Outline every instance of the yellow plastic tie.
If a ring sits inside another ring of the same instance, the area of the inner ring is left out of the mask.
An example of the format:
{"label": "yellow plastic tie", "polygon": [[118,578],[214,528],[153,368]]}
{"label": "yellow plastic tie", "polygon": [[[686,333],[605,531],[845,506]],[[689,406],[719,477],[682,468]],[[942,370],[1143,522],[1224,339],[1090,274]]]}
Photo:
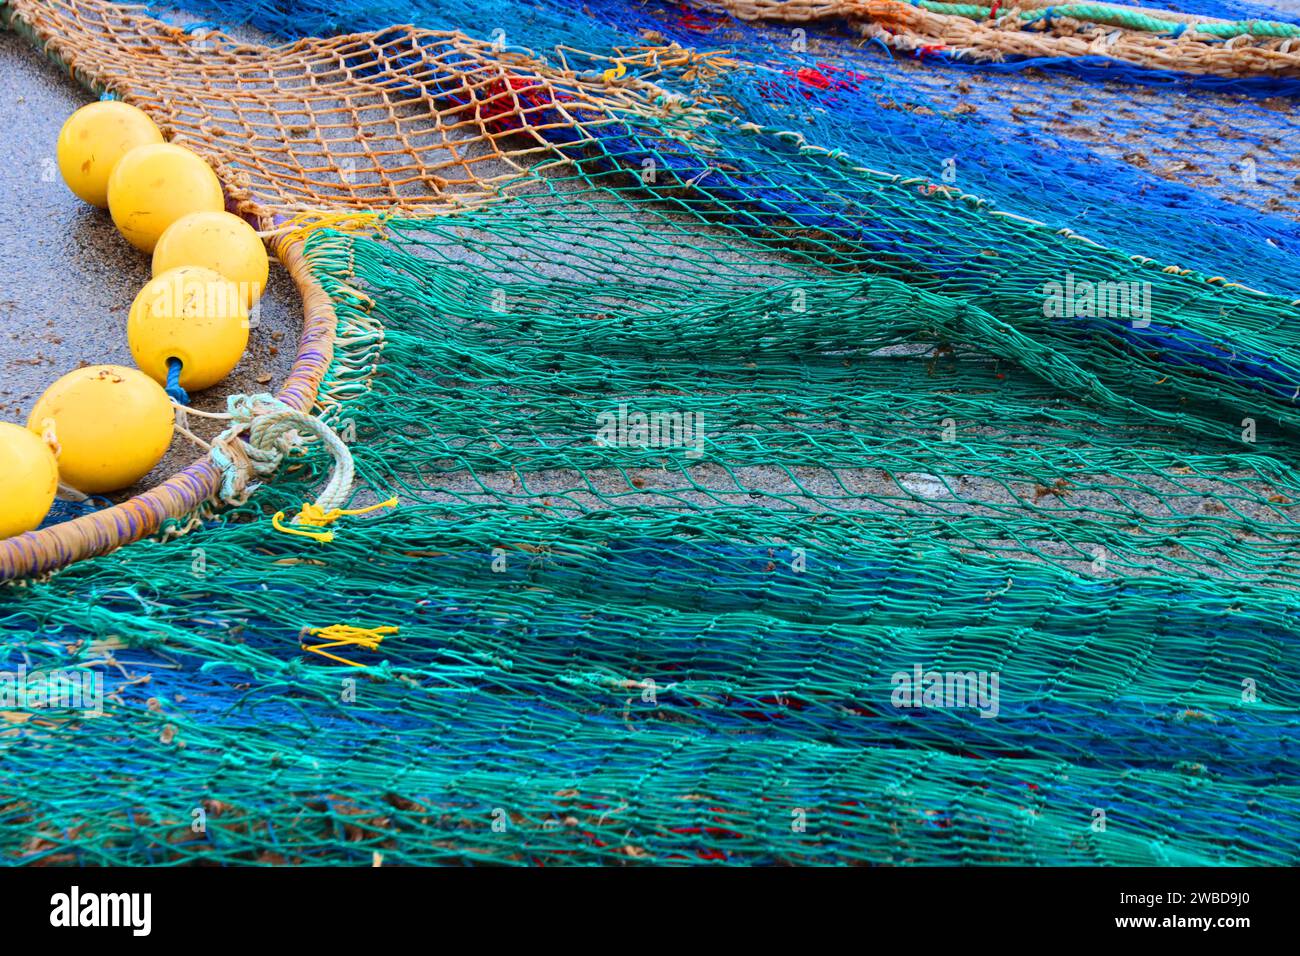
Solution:
{"label": "yellow plastic tie", "polygon": [[[384,636],[399,633],[399,627],[389,625],[370,628],[364,628],[341,624],[320,628],[305,628],[300,636],[300,647],[304,650],[353,667],[362,667],[366,666],[328,652],[326,649],[342,647],[358,647],[368,650],[377,650]],[[302,637],[309,635],[326,639],[320,643],[309,645],[302,642]]]}
{"label": "yellow plastic tie", "polygon": [[305,212],[297,215],[276,229],[260,234],[265,237],[274,238],[289,244],[303,241],[315,230],[327,228],[343,232],[381,237],[383,228],[389,217],[390,213],[358,212],[328,213],[322,212]]}
{"label": "yellow plastic tie", "polygon": [[603,77],[608,83],[625,75],[627,71],[623,62],[618,61],[615,68],[606,69],[603,73]]}
{"label": "yellow plastic tie", "polygon": [[[293,520],[294,525],[310,527],[327,527],[341,517],[363,515],[384,508],[396,507],[399,503],[396,497],[368,507],[356,509],[333,509],[326,511],[316,504],[304,503],[300,512]],[[284,512],[276,512],[272,520],[273,528],[283,533],[310,538],[321,543],[330,543],[334,538],[334,533],[329,531],[321,532],[310,531],[284,524]]]}

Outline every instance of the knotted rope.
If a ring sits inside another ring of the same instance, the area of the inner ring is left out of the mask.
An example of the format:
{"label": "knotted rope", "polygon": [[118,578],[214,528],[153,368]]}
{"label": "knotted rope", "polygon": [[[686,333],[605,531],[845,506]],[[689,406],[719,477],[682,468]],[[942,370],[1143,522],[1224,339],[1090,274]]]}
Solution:
{"label": "knotted rope", "polygon": [[[304,503],[301,511],[289,524],[313,527],[325,527],[341,516],[361,514],[398,504],[396,498],[365,508],[348,510],[341,508],[351,495],[355,472],[353,458],[345,442],[321,419],[294,409],[267,393],[229,396],[227,404],[230,425],[213,441],[210,452],[213,461],[223,473],[219,494],[224,501],[234,504],[242,503],[255,485],[255,479],[269,478],[279,468],[285,457],[303,448],[307,438],[313,437],[321,441],[335,461],[330,477],[314,503]],[[273,517],[273,525],[278,531],[311,538],[323,543],[333,540],[333,533],[301,530],[281,524],[285,513],[279,512]]]}

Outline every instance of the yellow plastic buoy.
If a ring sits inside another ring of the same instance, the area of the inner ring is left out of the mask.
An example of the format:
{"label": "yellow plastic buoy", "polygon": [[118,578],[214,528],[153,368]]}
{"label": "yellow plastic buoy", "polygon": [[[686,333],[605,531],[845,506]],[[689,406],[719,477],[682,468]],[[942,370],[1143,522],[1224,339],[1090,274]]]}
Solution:
{"label": "yellow plastic buoy", "polygon": [[108,183],[108,206],[114,223],[129,242],[143,251],[151,252],[164,231],[183,216],[200,211],[218,212],[224,209],[223,193],[216,175],[198,155],[178,145],[165,143],[137,147],[122,157],[110,175]]}
{"label": "yellow plastic buoy", "polygon": [[152,266],[154,277],[180,266],[203,266],[238,284],[246,308],[250,308],[261,296],[269,276],[269,263],[265,246],[252,226],[238,216],[223,211],[191,213],[176,221],[163,233],[154,249]]}
{"label": "yellow plastic buoy", "polygon": [[163,273],[149,282],[136,297],[129,314],[127,326],[128,342],[133,356],[141,370],[157,382],[166,384],[168,377],[168,359],[178,359],[181,363],[179,385],[186,390],[202,390],[220,381],[239,363],[249,338],[248,313],[237,284],[210,269],[199,266],[182,266]]}
{"label": "yellow plastic buoy", "polygon": [[127,487],[146,475],[163,457],[171,442],[174,425],[173,409],[162,387],[138,370],[112,365],[98,365],[78,369],[59,378],[45,391],[28,418],[28,429],[40,436],[50,431],[58,449],[57,457],[60,479],[66,484],[85,493],[103,493]]}
{"label": "yellow plastic buoy", "polygon": [[48,514],[56,494],[58,482],[58,467],[53,453],[43,440],[29,430],[10,423],[0,423],[0,540],[35,529]]}
{"label": "yellow plastic buoy", "polygon": [[108,100],[90,104],[77,110],[63,125],[57,141],[57,160],[61,175],[72,192],[87,203],[103,208],[108,206],[107,190],[110,176],[119,161],[129,152],[139,146],[164,143],[162,134],[147,114],[135,107],[119,101]]}

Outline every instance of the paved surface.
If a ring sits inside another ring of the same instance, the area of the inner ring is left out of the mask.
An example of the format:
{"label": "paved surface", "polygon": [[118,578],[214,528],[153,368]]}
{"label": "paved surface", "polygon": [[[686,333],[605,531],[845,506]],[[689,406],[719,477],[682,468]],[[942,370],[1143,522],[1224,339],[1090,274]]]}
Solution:
{"label": "paved surface", "polygon": [[[111,363],[134,366],[124,332],[130,304],[151,275],[149,257],[130,246],[116,231],[107,212],[83,204],[63,185],[55,161],[55,141],[62,124],[74,110],[94,99],[12,33],[0,32],[0,72],[6,81],[0,95],[0,191],[7,199],[0,207],[0,244],[6,251],[0,294],[0,420],[22,423],[47,385],[79,365]],[[244,359],[226,382],[195,396],[195,408],[224,412],[227,394],[276,390],[291,368],[301,323],[299,297],[284,271],[273,261],[270,283]],[[151,486],[196,458],[199,449],[178,436],[167,458],[141,484]],[[215,430],[210,423],[190,419],[194,430],[209,437]]]}

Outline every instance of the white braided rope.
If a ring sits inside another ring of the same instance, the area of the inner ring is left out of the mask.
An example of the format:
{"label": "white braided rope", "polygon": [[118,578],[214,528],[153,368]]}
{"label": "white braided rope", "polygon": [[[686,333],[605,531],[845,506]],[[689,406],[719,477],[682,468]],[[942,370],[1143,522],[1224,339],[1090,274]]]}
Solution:
{"label": "white braided rope", "polygon": [[[227,405],[231,423],[213,442],[210,455],[223,473],[220,495],[225,502],[236,504],[246,500],[256,479],[269,478],[279,467],[286,455],[303,447],[307,438],[315,437],[325,445],[335,463],[329,480],[318,496],[316,503],[324,512],[343,507],[350,495],[355,472],[352,455],[344,442],[330,427],[318,418],[293,409],[268,393],[229,396]],[[247,441],[240,437],[247,432]]]}

